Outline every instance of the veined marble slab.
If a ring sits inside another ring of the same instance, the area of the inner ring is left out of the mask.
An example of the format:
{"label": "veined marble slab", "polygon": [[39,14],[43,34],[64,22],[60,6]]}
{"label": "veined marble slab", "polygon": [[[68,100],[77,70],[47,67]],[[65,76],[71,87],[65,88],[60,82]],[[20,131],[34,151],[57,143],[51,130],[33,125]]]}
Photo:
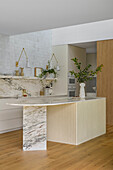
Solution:
{"label": "veined marble slab", "polygon": [[[39,78],[35,77],[32,78],[28,77],[27,78],[19,76],[3,76],[1,77],[0,75],[0,97],[13,97],[22,96],[22,93],[23,89],[26,89],[26,92],[29,97],[35,97],[39,96],[40,92],[40,90],[42,87],[41,83]],[[44,79],[45,83],[44,84],[48,83],[50,81],[54,81],[58,79],[54,78],[56,79],[52,78],[48,78]]]}
{"label": "veined marble slab", "polygon": [[47,146],[47,142],[46,138],[47,140],[46,123],[46,107],[37,107],[39,106],[35,107],[33,106],[27,107],[29,106],[24,106],[23,109],[23,150],[46,150]]}
{"label": "veined marble slab", "polygon": [[28,96],[32,96],[34,97],[38,96],[40,91],[41,85],[40,81],[37,78],[37,80],[21,79],[15,79],[7,78],[3,78],[1,79],[0,80],[0,97],[15,97],[19,96],[17,95],[22,96],[22,90],[25,89],[26,89],[27,94]]}

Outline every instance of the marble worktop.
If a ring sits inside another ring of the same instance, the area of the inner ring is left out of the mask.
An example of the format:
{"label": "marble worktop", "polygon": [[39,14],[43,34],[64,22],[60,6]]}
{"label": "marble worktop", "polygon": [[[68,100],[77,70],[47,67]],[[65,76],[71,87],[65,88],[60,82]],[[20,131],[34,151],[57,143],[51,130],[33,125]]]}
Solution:
{"label": "marble worktop", "polygon": [[104,97],[89,97],[91,98],[85,97],[87,98],[82,99],[78,97],[56,97],[42,96],[44,97],[40,96],[42,97],[30,97],[15,99],[15,101],[7,103],[7,104],[11,105],[20,106],[43,106],[58,105],[67,104],[72,103],[81,102],[94,100],[105,99]]}

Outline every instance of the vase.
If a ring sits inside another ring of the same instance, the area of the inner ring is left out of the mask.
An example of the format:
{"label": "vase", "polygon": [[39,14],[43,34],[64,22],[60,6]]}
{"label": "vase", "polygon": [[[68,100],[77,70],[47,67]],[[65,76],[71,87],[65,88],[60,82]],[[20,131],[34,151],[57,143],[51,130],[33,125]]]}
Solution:
{"label": "vase", "polygon": [[18,76],[19,76],[19,70],[15,70],[15,75]]}
{"label": "vase", "polygon": [[49,78],[55,78],[55,76],[52,72],[49,76]]}
{"label": "vase", "polygon": [[21,76],[24,76],[24,71],[23,73],[24,68],[20,67],[21,71]]}
{"label": "vase", "polygon": [[85,83],[80,83],[80,98],[85,98]]}

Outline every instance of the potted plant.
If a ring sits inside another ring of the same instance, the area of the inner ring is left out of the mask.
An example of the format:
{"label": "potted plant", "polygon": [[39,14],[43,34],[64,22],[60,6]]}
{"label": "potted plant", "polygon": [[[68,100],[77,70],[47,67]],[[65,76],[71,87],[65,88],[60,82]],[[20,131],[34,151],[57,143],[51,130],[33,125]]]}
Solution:
{"label": "potted plant", "polygon": [[56,78],[57,73],[55,68],[51,68],[50,65],[50,61],[48,61],[48,65],[46,65],[46,69],[43,69],[41,75],[40,73],[39,78],[48,78],[46,77],[52,78]]}
{"label": "potted plant", "polygon": [[52,69],[45,69],[44,71],[44,68],[42,72],[39,76],[39,78],[46,78],[48,75],[53,74],[55,76],[52,78],[56,78],[56,74],[57,74],[54,68],[50,68]]}
{"label": "potted plant", "polygon": [[[50,63],[48,60],[48,65],[46,65],[46,69],[43,69],[41,73],[38,77],[40,78],[40,83],[41,81],[42,88],[41,93],[42,91],[44,95],[44,91],[48,89],[49,90],[50,90],[52,94],[52,83],[53,80],[56,81],[56,80],[53,79],[52,81],[51,79],[54,78],[56,78],[57,73],[55,68],[50,68]],[[46,79],[46,78],[51,78],[50,79],[50,80],[47,79],[47,82]]]}
{"label": "potted plant", "polygon": [[104,64],[102,64],[95,69],[95,71],[91,70],[90,69],[92,65],[90,64],[89,64],[83,69],[81,69],[81,64],[76,57],[72,59],[71,59],[74,63],[78,70],[78,72],[73,71],[75,70],[70,71],[71,75],[72,75],[76,76],[74,77],[77,78],[77,82],[79,82],[80,86],[80,96],[79,94],[80,98],[85,98],[85,91],[84,87],[85,89],[85,84],[88,80],[92,80],[95,75],[99,72],[101,72],[103,65]]}

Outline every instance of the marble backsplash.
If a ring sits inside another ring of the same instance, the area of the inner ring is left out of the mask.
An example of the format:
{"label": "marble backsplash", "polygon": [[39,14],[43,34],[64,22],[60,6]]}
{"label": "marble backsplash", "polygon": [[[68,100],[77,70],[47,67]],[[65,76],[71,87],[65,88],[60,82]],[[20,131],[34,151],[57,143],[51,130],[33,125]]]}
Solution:
{"label": "marble backsplash", "polygon": [[40,91],[41,87],[40,80],[36,80],[22,79],[13,79],[5,78],[1,78],[0,81],[0,97],[13,97],[22,96],[22,90],[25,89],[26,89],[27,95],[30,96],[35,97],[39,96]]}

